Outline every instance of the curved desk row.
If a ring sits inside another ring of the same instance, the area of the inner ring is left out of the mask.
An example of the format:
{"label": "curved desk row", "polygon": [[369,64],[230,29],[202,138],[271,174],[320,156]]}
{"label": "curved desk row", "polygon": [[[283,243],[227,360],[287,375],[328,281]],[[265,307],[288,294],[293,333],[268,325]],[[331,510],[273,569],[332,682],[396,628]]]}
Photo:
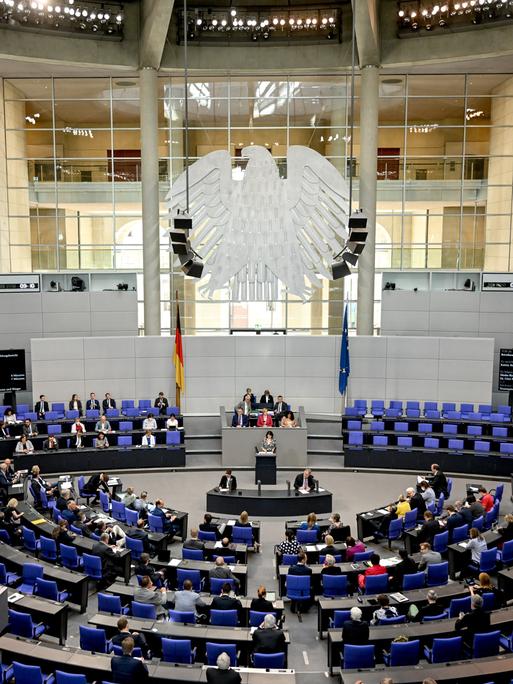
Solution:
{"label": "curved desk row", "polygon": [[307,515],[312,511],[319,513],[327,513],[332,511],[332,493],[326,490],[307,494],[299,494],[292,489],[289,495],[288,490],[267,490],[263,488],[260,496],[257,490],[237,490],[233,492],[223,492],[213,489],[207,492],[206,510],[238,517],[241,512],[245,510],[252,516],[286,516]]}
{"label": "curved desk row", "polygon": [[54,473],[85,473],[99,471],[108,471],[119,472],[124,470],[154,468],[169,468],[184,467],[186,464],[185,447],[171,447],[158,445],[154,448],[140,447],[131,447],[125,448],[111,447],[99,450],[87,448],[77,449],[60,449],[56,451],[36,451],[30,454],[14,454],[14,466],[16,470],[29,469],[35,464],[39,464],[44,475]]}

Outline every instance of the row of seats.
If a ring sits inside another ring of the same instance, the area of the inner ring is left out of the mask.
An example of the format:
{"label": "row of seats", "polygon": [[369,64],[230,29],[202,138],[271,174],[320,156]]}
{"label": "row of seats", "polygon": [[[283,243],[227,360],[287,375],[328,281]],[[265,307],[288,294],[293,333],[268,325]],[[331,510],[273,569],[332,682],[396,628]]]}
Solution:
{"label": "row of seats", "polygon": [[476,412],[474,403],[461,403],[459,411],[456,408],[456,403],[452,402],[443,402],[439,408],[439,402],[429,401],[425,401],[422,409],[419,401],[405,401],[391,400],[387,408],[383,400],[371,400],[370,404],[364,399],[358,399],[354,401],[353,407],[346,408],[346,415],[348,415],[348,408],[356,409],[358,415],[366,415],[369,411],[375,416],[385,416],[387,411],[394,411],[404,412],[411,417],[420,417],[422,411],[425,416],[427,411],[438,411],[443,415],[453,412],[458,412],[462,417],[475,413],[479,413],[483,416],[489,416],[494,413],[505,415],[511,419],[512,410],[510,405],[498,405],[496,412],[494,412],[491,404],[479,404]]}
{"label": "row of seats", "polygon": [[[146,409],[132,407],[117,409],[107,409],[104,414],[110,418],[118,418],[122,416],[135,418],[140,417],[144,417],[149,413],[153,412],[158,415],[158,409],[152,409],[151,402],[150,406]],[[44,421],[73,420],[80,416],[80,412],[76,410],[70,410],[64,409],[64,404],[56,404],[62,406],[62,410],[54,410],[53,407],[57,405],[52,403],[52,410],[45,414]],[[16,415],[17,419],[21,420],[28,419],[35,421],[41,422],[43,419],[39,418],[37,413],[31,410],[28,404],[21,404],[17,406]],[[98,419],[103,412],[95,409],[87,409],[85,412],[85,418],[90,419]],[[171,406],[166,408],[166,416],[173,414],[176,416],[180,415],[180,408],[175,406]],[[0,406],[0,418],[2,418],[6,410],[11,407],[5,406]]]}
{"label": "row of seats", "polygon": [[[136,437],[137,443],[139,445],[141,439],[141,435],[117,435],[112,433],[108,433],[107,438],[110,446],[129,447],[133,446],[134,442],[134,437]],[[170,430],[165,432],[165,445],[180,445],[181,441],[181,432],[176,430]],[[58,435],[62,434],[61,427],[60,425],[50,425],[48,428],[48,434]],[[68,438],[67,443],[67,447],[70,448],[73,444],[72,438]]]}
{"label": "row of seats", "polygon": [[[348,445],[354,447],[362,447],[364,443],[364,433],[361,431],[350,431],[348,439]],[[386,447],[390,445],[389,436],[385,435],[372,435],[372,446],[379,447]],[[479,452],[486,453],[491,451],[491,442],[484,440],[474,440],[474,451]],[[440,439],[433,437],[425,437],[422,446],[426,449],[440,449]],[[448,450],[460,451],[464,451],[464,440],[460,439],[448,439],[447,446]],[[407,449],[412,448],[413,441],[411,436],[397,436],[396,443],[398,447]],[[513,454],[513,443],[500,442],[499,453],[504,454]]]}
{"label": "row of seats", "polygon": [[[416,432],[421,433],[440,434],[440,427],[441,427],[441,434],[448,435],[456,435],[465,433],[459,431],[460,426],[452,423],[445,423],[441,426],[435,426],[432,423],[422,422],[418,424]],[[483,433],[483,425],[473,425],[469,424],[461,427],[466,428],[466,435],[473,436],[481,436]],[[508,438],[508,427],[492,426],[492,437],[501,438]],[[402,421],[396,421],[393,424],[393,432],[411,432],[409,423]],[[385,432],[385,422],[381,420],[374,420],[370,422],[370,432]],[[362,420],[348,420],[347,427],[349,431],[362,429]]]}

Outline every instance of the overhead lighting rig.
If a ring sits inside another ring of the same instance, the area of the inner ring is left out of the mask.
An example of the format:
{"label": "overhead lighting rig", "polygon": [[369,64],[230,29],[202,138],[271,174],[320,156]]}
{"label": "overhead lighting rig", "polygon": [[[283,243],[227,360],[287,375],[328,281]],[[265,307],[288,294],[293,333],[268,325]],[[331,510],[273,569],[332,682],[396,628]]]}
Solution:
{"label": "overhead lighting rig", "polygon": [[192,229],[192,219],[184,212],[173,218],[173,228],[169,230],[172,252],[177,255],[180,261],[182,271],[188,276],[196,278],[201,278],[204,266],[202,259],[194,250],[190,245],[189,234]]}
{"label": "overhead lighting rig", "polygon": [[470,29],[477,25],[498,25],[511,23],[513,19],[513,0],[465,0],[441,2],[437,3],[426,0],[399,0],[397,13],[398,33],[399,37],[408,37],[420,33],[424,34],[449,28],[453,31],[461,31]]}
{"label": "overhead lighting rig", "polygon": [[368,233],[367,226],[367,218],[361,209],[352,214],[349,219],[348,226],[350,233],[342,251],[335,256],[331,267],[332,277],[334,280],[346,277],[352,273],[349,265],[356,266],[359,258],[364,249]]}
{"label": "overhead lighting rig", "polygon": [[26,28],[48,31],[92,36],[101,35],[119,39],[123,37],[125,12],[123,4],[110,2],[102,3],[83,0],[79,2],[74,0],[0,0],[0,25],[15,28]]}
{"label": "overhead lighting rig", "polygon": [[[210,42],[276,40],[300,40],[304,41],[335,40],[341,43],[341,9],[337,5],[330,7],[305,9],[305,7],[291,8],[268,7],[251,10],[244,8],[230,8],[222,9],[205,7],[187,10],[187,37],[189,41]],[[183,42],[184,25],[183,12],[177,23],[178,30],[177,39],[178,45]]]}

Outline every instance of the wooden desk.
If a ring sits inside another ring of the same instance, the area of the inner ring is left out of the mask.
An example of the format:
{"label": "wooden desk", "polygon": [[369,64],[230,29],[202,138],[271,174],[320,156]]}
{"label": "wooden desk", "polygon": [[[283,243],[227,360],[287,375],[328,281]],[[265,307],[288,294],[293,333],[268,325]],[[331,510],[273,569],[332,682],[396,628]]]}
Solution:
{"label": "wooden desk", "polygon": [[[461,543],[456,543],[448,546],[449,575],[453,581],[456,577],[457,573],[464,569],[471,561],[470,553],[468,549],[461,546]],[[501,534],[495,531],[490,530],[484,533],[484,538],[487,543],[488,548],[492,548],[497,546],[501,539]]]}
{"label": "wooden desk", "polygon": [[[357,538],[362,541],[369,538],[372,538],[377,529],[375,524],[379,525],[381,521],[386,515],[378,509],[374,509],[369,511],[358,513],[356,517],[357,521]],[[383,511],[387,506],[382,506]]]}
{"label": "wooden desk", "polygon": [[[356,563],[336,563],[336,566],[340,567],[343,574],[347,575],[348,579],[348,583],[356,587],[357,583],[356,576],[369,567],[362,562]],[[311,585],[313,595],[317,595],[321,593],[321,577],[323,565],[318,564],[310,566],[312,570]],[[279,595],[283,597],[286,593],[286,577],[290,566],[279,565]]]}
{"label": "wooden desk", "polygon": [[[307,556],[307,565],[319,564],[319,557],[325,554],[322,549],[318,549],[317,546],[325,546],[324,542],[319,544],[310,544],[302,545],[302,547]],[[341,562],[345,562],[345,555],[347,547],[345,543],[335,543],[334,546],[336,550],[336,555],[340,555],[342,558]],[[275,556],[275,566],[276,576],[278,576],[282,558],[282,554],[278,551],[278,547],[275,546],[274,554]]]}
{"label": "wooden desk", "polygon": [[[247,564],[248,556],[248,548],[246,544],[235,544],[232,555],[234,555],[237,563]],[[217,554],[216,542],[210,541],[205,542],[204,551],[205,559],[213,562],[213,556]]]}
{"label": "wooden desk", "polygon": [[[227,536],[225,537],[231,538],[233,530],[234,519],[212,515],[212,524],[218,526],[219,534],[219,538]],[[260,543],[261,522],[257,520],[253,520],[251,523],[253,534],[255,542]]]}
{"label": "wooden desk", "polygon": [[63,646],[67,638],[67,632],[69,605],[67,602],[59,603],[36,596],[26,595],[15,601],[8,601],[8,607],[16,611],[30,614],[34,622],[41,622],[46,625],[45,635],[55,636]]}
{"label": "wooden desk", "polygon": [[[215,567],[215,563],[208,561],[200,561],[180,559],[179,566],[172,566],[166,561],[160,561],[156,559],[152,559],[151,563],[155,568],[165,571],[168,581],[172,587],[177,587],[177,567],[181,569],[195,570],[199,570],[202,577],[208,581],[209,571]],[[239,592],[244,596],[247,592],[247,565],[241,564],[231,565],[233,574],[240,581]]]}

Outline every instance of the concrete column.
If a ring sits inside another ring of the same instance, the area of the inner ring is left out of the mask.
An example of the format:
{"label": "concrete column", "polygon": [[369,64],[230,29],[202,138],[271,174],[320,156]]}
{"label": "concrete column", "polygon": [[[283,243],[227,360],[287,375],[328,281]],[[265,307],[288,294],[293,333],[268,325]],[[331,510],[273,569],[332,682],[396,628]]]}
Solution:
{"label": "concrete column", "polygon": [[157,71],[152,68],[142,68],[140,72],[141,166],[143,239],[144,324],[146,335],[160,335],[161,331],[160,300],[160,276],[159,193],[158,152],[158,90]]}
{"label": "concrete column", "polygon": [[361,67],[360,120],[360,167],[359,190],[359,207],[362,208],[368,219],[368,234],[366,246],[358,262],[357,335],[373,335],[374,284],[375,274],[375,234],[376,212],[377,172],[378,118],[379,94],[379,67],[372,65]]}

